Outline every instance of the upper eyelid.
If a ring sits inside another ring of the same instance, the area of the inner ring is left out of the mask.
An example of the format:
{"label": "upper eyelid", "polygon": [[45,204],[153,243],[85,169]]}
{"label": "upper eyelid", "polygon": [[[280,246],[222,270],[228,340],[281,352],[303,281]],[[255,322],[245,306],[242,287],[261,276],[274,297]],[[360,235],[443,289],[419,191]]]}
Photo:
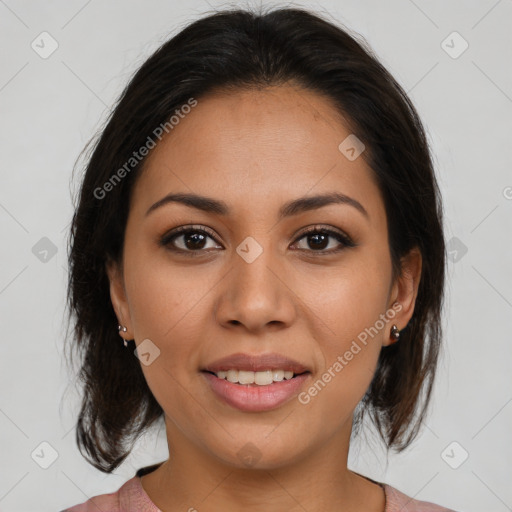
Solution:
{"label": "upper eyelid", "polygon": [[321,231],[323,230],[333,232],[331,233],[336,233],[347,238],[352,238],[341,229],[330,226],[323,225],[319,224],[312,224],[314,225],[307,226],[299,231],[300,232],[294,236],[302,236],[311,232]]}

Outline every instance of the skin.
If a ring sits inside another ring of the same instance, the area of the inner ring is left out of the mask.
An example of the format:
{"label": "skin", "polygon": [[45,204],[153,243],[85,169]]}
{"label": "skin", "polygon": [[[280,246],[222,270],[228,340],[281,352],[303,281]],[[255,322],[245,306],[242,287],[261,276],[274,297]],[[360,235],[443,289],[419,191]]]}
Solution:
{"label": "skin", "polygon": [[[383,488],[346,468],[354,409],[365,393],[374,374],[381,347],[392,343],[391,324],[404,328],[413,314],[421,270],[421,255],[416,249],[403,259],[403,274],[393,281],[384,204],[372,171],[362,157],[350,162],[337,147],[352,132],[327,99],[289,84],[257,90],[212,94],[198,100],[198,104],[150,154],[134,188],[126,230],[122,265],[109,264],[111,298],[120,323],[128,328],[122,336],[139,344],[148,337],[161,352],[151,365],[140,364],[152,392],[164,411],[170,459],[154,472],[142,478],[142,485],[153,502],[164,512],[191,510],[212,511],[325,511],[383,512],[385,503]],[[402,307],[395,317],[305,406],[295,398],[273,411],[244,413],[218,400],[198,369],[221,357],[238,352],[257,354],[276,351],[308,366],[311,371],[305,390],[345,353],[360,333],[396,303]],[[288,200],[334,191],[357,199],[368,212],[368,218],[348,204],[333,204],[277,221],[278,209]],[[172,202],[145,214],[150,207],[170,192],[195,193],[226,202],[233,214],[223,216]],[[210,227],[216,239],[207,237],[197,250],[189,237],[177,235],[174,246],[201,254],[194,258],[159,245],[160,237],[178,226]],[[357,245],[346,248],[331,235],[322,247],[317,240],[302,235],[304,228],[318,225],[346,233]],[[250,235],[264,250],[250,265],[235,250]],[[250,468],[236,454],[250,441],[258,448],[260,459]]]}

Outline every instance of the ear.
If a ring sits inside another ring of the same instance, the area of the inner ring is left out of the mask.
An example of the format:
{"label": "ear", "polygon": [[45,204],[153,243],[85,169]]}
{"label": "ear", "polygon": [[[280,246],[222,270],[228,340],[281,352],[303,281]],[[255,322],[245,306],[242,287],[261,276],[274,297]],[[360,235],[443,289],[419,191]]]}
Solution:
{"label": "ear", "polygon": [[397,326],[399,330],[405,328],[413,315],[421,276],[422,264],[422,260],[421,253],[418,247],[413,247],[408,254],[401,258],[401,273],[394,281],[390,295],[390,302],[387,308],[392,308],[397,312],[393,319],[389,323],[388,335],[385,338],[383,345],[387,346],[394,342],[389,333],[393,324]]}
{"label": "ear", "polygon": [[124,280],[122,270],[117,262],[109,260],[106,265],[106,269],[110,284],[110,293],[111,301],[117,317],[119,324],[127,328],[127,331],[118,333],[126,340],[130,340],[133,339],[133,331],[129,308],[124,286]]}

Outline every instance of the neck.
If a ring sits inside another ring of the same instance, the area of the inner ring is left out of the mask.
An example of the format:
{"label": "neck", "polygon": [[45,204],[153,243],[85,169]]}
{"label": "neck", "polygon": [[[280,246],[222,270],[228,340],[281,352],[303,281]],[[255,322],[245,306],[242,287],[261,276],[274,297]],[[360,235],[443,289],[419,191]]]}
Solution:
{"label": "neck", "polygon": [[235,511],[254,512],[263,510],[267,512],[298,511],[323,512],[383,512],[386,503],[382,487],[347,469],[347,463],[350,429],[346,429],[324,446],[313,446],[309,453],[303,454],[284,465],[262,468],[256,465],[252,468],[240,468],[223,462],[195,445],[176,428],[167,424],[167,435],[171,457],[156,470],[142,477],[143,488],[158,508],[165,512],[185,511]]}

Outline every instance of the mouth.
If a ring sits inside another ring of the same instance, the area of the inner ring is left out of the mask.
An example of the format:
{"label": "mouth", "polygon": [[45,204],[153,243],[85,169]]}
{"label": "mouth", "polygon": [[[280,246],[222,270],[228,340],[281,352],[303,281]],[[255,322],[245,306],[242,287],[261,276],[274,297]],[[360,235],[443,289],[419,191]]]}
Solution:
{"label": "mouth", "polygon": [[[307,371],[295,374],[290,371],[286,372],[282,370],[257,372],[230,370],[216,372],[204,370],[201,372],[213,396],[221,403],[242,412],[251,413],[270,411],[283,406],[297,396],[310,379],[311,373]],[[282,372],[283,378],[279,381]],[[259,374],[265,374],[262,378]],[[236,382],[231,382],[230,378]],[[250,382],[252,380],[257,382]]]}
{"label": "mouth", "polygon": [[235,353],[217,360],[199,369],[214,395],[219,401],[241,411],[248,412],[261,412],[278,408],[293,399],[310,379],[312,369],[284,355],[276,353],[251,354],[247,353]]}

